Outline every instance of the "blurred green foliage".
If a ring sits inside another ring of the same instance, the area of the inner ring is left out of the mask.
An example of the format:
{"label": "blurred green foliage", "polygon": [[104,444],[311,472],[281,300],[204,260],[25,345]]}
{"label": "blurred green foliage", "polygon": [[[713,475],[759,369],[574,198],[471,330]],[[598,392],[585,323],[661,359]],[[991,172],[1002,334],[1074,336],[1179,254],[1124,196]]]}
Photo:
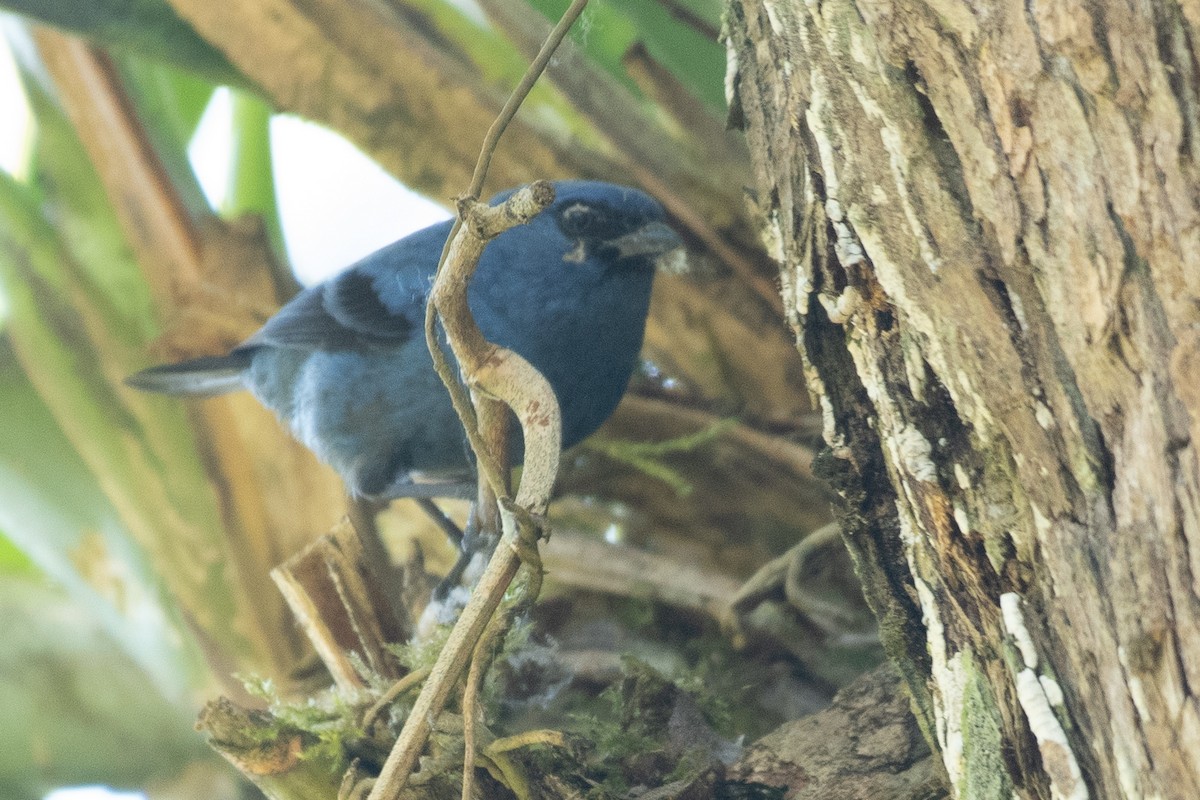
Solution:
{"label": "blurred green foliage", "polygon": [[[6,620],[0,643],[0,752],[0,797],[33,798],[57,785],[96,782],[133,787],[173,775],[196,758],[212,758],[191,725],[195,702],[213,681],[160,572],[162,555],[148,552],[146,531],[171,528],[167,520],[189,512],[183,493],[164,503],[145,502],[156,493],[145,477],[170,472],[204,484],[184,411],[168,405],[129,407],[119,388],[122,375],[146,363],[147,345],[159,332],[148,286],[132,258],[110,202],[50,88],[26,71],[26,90],[37,124],[33,161],[25,182],[0,172],[0,289],[7,312],[0,342],[0,418],[6,420],[0,442],[0,617]],[[144,64],[125,70],[140,77],[154,117],[155,140],[174,145],[181,187],[194,186],[183,148],[213,86]],[[191,500],[193,520],[218,518]]]}
{"label": "blurred green foliage", "polygon": [[[717,113],[724,113],[725,102],[723,93],[725,62],[725,48],[717,41],[720,25],[721,4],[712,0],[671,0],[667,2],[648,2],[644,0],[591,0],[579,26],[571,34],[589,56],[620,80],[633,87],[621,61],[634,44],[641,43],[653,58],[672,73],[677,80]],[[532,4],[550,19],[557,20],[569,5],[571,0],[532,0]]]}
{"label": "blurred green foliage", "polygon": [[178,65],[212,83],[243,84],[245,79],[228,62],[220,52],[203,39],[162,0],[2,0],[0,7],[59,28],[73,32],[115,49]]}

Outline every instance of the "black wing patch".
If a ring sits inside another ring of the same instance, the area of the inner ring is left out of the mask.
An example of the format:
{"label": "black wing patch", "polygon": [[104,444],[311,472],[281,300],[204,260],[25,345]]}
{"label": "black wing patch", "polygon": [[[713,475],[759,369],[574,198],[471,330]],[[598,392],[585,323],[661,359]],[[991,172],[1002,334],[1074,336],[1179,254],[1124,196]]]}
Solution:
{"label": "black wing patch", "polygon": [[410,339],[415,321],[404,314],[394,314],[383,304],[375,290],[372,277],[357,270],[352,269],[323,284],[307,289],[287,304],[241,347],[263,344],[284,347],[329,350],[357,350],[386,345],[394,346]]}
{"label": "black wing patch", "polygon": [[325,286],[317,286],[304,291],[287,304],[254,335],[240,347],[245,347],[262,344],[288,348],[329,349],[344,349],[353,346],[352,333],[343,327],[325,310],[322,297]]}
{"label": "black wing patch", "polygon": [[324,309],[341,325],[372,343],[399,343],[407,340],[412,335],[413,323],[406,315],[393,313],[381,300],[372,277],[356,269],[344,273],[329,284],[324,293]]}

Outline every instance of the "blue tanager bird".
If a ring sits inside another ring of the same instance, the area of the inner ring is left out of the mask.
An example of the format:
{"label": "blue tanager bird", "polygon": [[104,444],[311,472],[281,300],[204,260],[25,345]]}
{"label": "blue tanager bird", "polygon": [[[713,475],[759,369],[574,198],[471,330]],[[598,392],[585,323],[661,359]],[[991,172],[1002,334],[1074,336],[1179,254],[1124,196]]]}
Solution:
{"label": "blue tanager bird", "polygon": [[[423,333],[424,310],[436,266],[452,224],[443,221],[370,254],[330,280],[300,292],[250,338],[227,354],[151,368],[132,376],[128,382],[139,389],[174,394],[209,396],[246,388],[288,425],[295,436],[340,473],[352,495],[370,498],[462,496],[474,473],[463,430],[432,364]],[[658,202],[638,190],[599,182],[560,181],[552,205],[526,225],[509,230],[488,244],[468,291],[468,303],[485,337],[522,355],[549,380],[561,407],[564,448],[583,440],[609,417],[626,389],[642,343],[656,259],[681,245]],[[491,199],[494,206],[513,194],[510,190]]]}

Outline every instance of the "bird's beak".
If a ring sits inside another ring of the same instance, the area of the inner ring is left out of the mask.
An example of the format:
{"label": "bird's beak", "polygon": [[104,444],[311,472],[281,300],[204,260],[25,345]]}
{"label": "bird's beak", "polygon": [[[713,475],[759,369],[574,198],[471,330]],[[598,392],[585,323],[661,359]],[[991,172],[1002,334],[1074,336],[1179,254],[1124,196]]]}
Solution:
{"label": "bird's beak", "polygon": [[609,241],[607,244],[617,250],[620,259],[642,256],[655,257],[682,246],[679,236],[666,224],[659,222],[652,222],[630,233]]}

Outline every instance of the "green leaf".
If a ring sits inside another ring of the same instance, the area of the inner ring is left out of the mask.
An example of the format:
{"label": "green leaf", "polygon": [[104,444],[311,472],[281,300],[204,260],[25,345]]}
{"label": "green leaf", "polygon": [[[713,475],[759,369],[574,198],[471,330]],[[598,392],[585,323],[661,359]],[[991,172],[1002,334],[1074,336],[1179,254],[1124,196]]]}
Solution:
{"label": "green leaf", "polygon": [[[701,7],[707,4],[698,3],[695,15],[673,14],[666,3],[643,0],[606,0],[624,14],[637,30],[637,37],[646,47],[651,57],[658,61],[693,93],[715,111],[725,112],[724,77],[726,66],[726,49],[717,39],[719,32],[719,10],[717,23],[712,25],[711,10]],[[686,6],[686,3],[672,3],[673,6]]]}
{"label": "green leaf", "polygon": [[[623,82],[629,88],[637,92],[636,86],[629,80],[621,63],[622,58],[626,52],[638,39],[638,31],[635,23],[613,5],[602,0],[593,0],[573,29],[570,35],[583,50],[602,68]],[[558,21],[570,4],[570,0],[531,0],[531,4],[552,21]]]}
{"label": "green leaf", "polygon": [[[250,665],[268,663],[267,646],[252,635],[254,623],[240,616],[242,589],[231,569],[220,508],[204,471],[186,408],[168,399],[141,395],[123,388],[124,377],[148,365],[149,344],[159,333],[148,288],[124,241],[102,186],[60,110],[35,88],[30,93],[39,127],[36,157],[29,186],[0,174],[0,283],[11,309],[8,330],[15,354],[41,400],[116,513],[130,543],[136,543],[197,626],[208,633],[213,650]],[[75,480],[60,485],[62,492],[75,492]]]}
{"label": "green leaf", "polygon": [[152,61],[135,54],[124,54],[117,57],[123,84],[130,95],[144,131],[150,136],[155,152],[184,204],[196,218],[208,213],[209,205],[189,160],[188,148],[216,87],[212,84],[173,67]]}
{"label": "green leaf", "polygon": [[[12,222],[6,231],[0,232],[0,239],[28,254],[36,252],[48,262],[69,252],[71,267],[83,270],[78,279],[94,286],[93,301],[105,304],[104,314],[121,327],[127,340],[145,342],[158,334],[149,291],[139,272],[132,267],[132,257],[109,201],[81,145],[57,104],[34,81],[26,81],[25,89],[38,127],[29,183],[4,182],[0,217]],[[56,263],[41,274],[53,290],[64,290],[69,279],[67,265]],[[44,215],[46,203],[55,204],[53,224]]]}
{"label": "green leaf", "polygon": [[[455,3],[444,0],[405,0],[406,11],[411,15],[421,14],[420,21],[435,29],[462,53],[470,69],[479,71],[488,84],[503,95],[507,95],[523,76],[528,66],[528,59],[520,53],[506,36],[466,15]],[[591,147],[599,146],[596,132],[590,122],[579,115],[572,103],[546,81],[538,81],[523,105],[523,115],[552,121],[565,129],[562,134]]]}
{"label": "green leaf", "polygon": [[[147,675],[164,696],[184,699],[204,676],[197,654],[189,649],[174,608],[160,592],[158,581],[140,548],[132,540],[94,478],[22,371],[6,337],[0,340],[0,418],[14,421],[0,440],[0,528],[8,535],[0,538],[0,569],[6,581],[15,577],[50,579],[85,613],[80,614],[102,628]],[[8,643],[0,636],[0,652]]]}
{"label": "green leaf", "polygon": [[7,9],[59,28],[82,35],[101,44],[173,64],[201,76],[214,83],[247,86],[246,80],[219,51],[202,38],[163,0],[28,0],[0,0],[0,9]]}
{"label": "green leaf", "polygon": [[[724,113],[724,78],[726,58],[725,49],[718,41],[720,6],[711,0],[665,3],[642,0],[593,0],[571,36],[597,63],[628,86],[634,88],[621,61],[635,44],[642,43],[651,55],[678,80],[715,112]],[[550,19],[557,20],[569,5],[569,0],[531,0],[531,4]]]}
{"label": "green leaf", "polygon": [[0,530],[0,574],[6,578],[11,577],[30,577],[42,574],[32,560],[8,537]]}
{"label": "green leaf", "polygon": [[171,66],[149,61],[135,55],[123,55],[118,58],[125,85],[133,92],[140,115],[149,119],[148,126],[169,135],[169,140],[179,151],[186,151],[217,85]]}
{"label": "green leaf", "polygon": [[192,762],[213,760],[192,728],[190,703],[166,697],[148,680],[145,670],[110,639],[102,625],[67,592],[39,580],[7,576],[0,583],[0,618],[5,619],[4,636],[0,638],[0,759],[0,796],[14,800],[42,797],[51,787],[95,783],[137,789],[156,779],[176,775]]}
{"label": "green leaf", "polygon": [[235,89],[232,93],[233,127],[229,190],[221,213],[233,217],[248,214],[259,215],[265,226],[273,249],[280,263],[286,263],[286,253],[274,179],[270,134],[271,108],[258,97]]}

